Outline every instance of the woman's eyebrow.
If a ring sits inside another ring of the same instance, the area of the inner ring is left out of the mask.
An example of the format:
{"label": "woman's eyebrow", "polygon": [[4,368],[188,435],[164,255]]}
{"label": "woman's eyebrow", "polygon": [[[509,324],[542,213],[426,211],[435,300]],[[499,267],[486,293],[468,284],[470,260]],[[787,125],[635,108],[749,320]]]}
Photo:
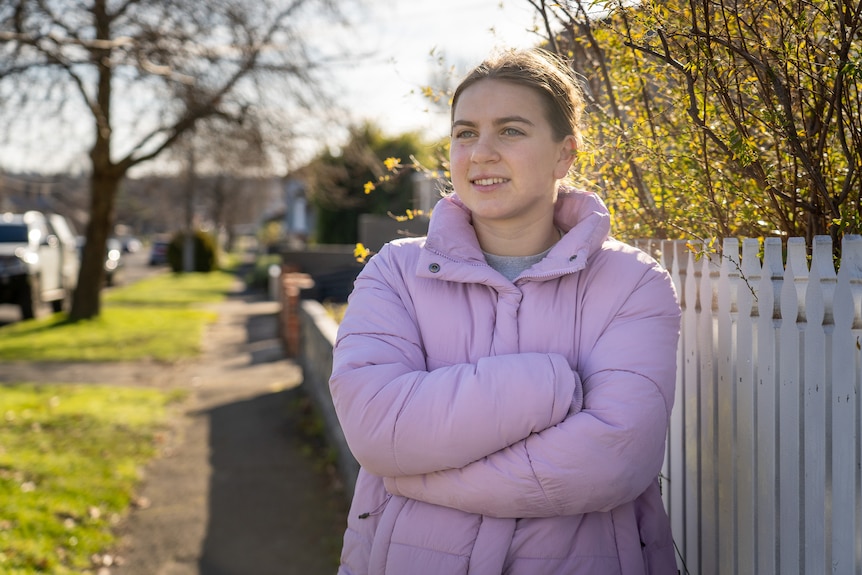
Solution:
{"label": "woman's eyebrow", "polygon": [[[535,124],[525,117],[515,115],[513,116],[500,117],[492,122],[496,125],[501,125],[509,123],[523,123],[532,126]],[[452,124],[453,127],[458,126],[476,127],[476,123],[468,120],[455,120]]]}
{"label": "woman's eyebrow", "polygon": [[521,116],[513,115],[515,116],[510,116],[504,117],[494,120],[494,125],[500,125],[510,123],[523,123],[532,126],[534,125],[533,122],[526,118]]}
{"label": "woman's eyebrow", "polygon": [[462,126],[475,127],[476,123],[466,120],[454,120],[452,124],[453,127],[458,126]]}

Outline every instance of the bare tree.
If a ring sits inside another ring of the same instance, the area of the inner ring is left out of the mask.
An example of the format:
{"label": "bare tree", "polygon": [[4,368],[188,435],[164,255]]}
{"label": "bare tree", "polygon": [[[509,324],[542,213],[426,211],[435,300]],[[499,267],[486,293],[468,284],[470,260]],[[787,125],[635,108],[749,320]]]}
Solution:
{"label": "bare tree", "polygon": [[344,23],[333,0],[260,0],[253,2],[230,0],[75,0],[3,0],[0,4],[0,95],[5,113],[13,115],[9,130],[31,114],[39,114],[38,121],[65,123],[85,117],[91,131],[82,145],[87,147],[91,183],[90,214],[79,282],[69,316],[73,321],[99,315],[103,252],[111,229],[117,192],[124,177],[135,167],[155,160],[203,121],[252,130],[275,141],[288,138],[291,119],[308,118],[308,108],[326,100],[318,87],[321,59],[314,55],[305,28],[325,17]]}

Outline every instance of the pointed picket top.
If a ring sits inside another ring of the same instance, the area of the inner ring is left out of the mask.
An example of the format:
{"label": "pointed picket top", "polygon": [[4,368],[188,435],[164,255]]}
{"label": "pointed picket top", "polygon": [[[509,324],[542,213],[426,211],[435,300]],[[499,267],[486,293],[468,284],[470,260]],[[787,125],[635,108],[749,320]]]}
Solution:
{"label": "pointed picket top", "polygon": [[781,238],[775,237],[766,237],[764,241],[763,270],[769,270],[768,274],[764,273],[764,275],[769,275],[774,279],[782,279],[784,271],[783,256],[783,247]]}
{"label": "pointed picket top", "polygon": [[639,249],[653,257],[657,257],[654,252],[653,247],[655,240],[651,239],[637,239],[632,242],[633,246]]}
{"label": "pointed picket top", "polygon": [[[811,269],[812,275],[816,269],[819,280],[821,293],[821,297],[824,308],[824,316],[822,320],[823,324],[831,325],[833,322],[832,309],[832,303],[835,286],[836,276],[834,261],[833,257],[832,240],[831,236],[819,235],[814,238],[812,252]],[[809,278],[809,284],[814,281],[811,276]]]}
{"label": "pointed picket top", "polygon": [[684,289],[685,299],[685,308],[695,310],[702,309],[702,305],[698,296],[695,260],[695,254],[691,251],[687,249],[686,266],[686,271]]}
{"label": "pointed picket top", "polygon": [[690,260],[688,256],[691,255],[692,250],[688,247],[691,245],[695,247],[695,249],[699,249],[699,243],[694,241],[679,240],[674,246],[673,255],[674,259],[678,261],[678,265],[680,270],[683,275],[690,269],[694,269],[689,266]]}
{"label": "pointed picket top", "polygon": [[674,264],[678,258],[677,253],[677,245],[682,242],[679,240],[662,240],[661,245],[659,263],[669,271],[674,267]]}
{"label": "pointed picket top", "polygon": [[[670,244],[669,250],[668,248],[665,253],[670,255],[670,271],[672,280],[676,289],[680,306],[685,309],[685,295],[682,277],[683,271],[680,267],[682,257],[681,250],[685,247],[681,243],[671,242],[665,242]],[[666,254],[663,259],[667,258]]]}
{"label": "pointed picket top", "polygon": [[[822,266],[818,265],[812,265],[809,276],[806,294],[804,302],[805,306],[806,321],[809,327],[814,326],[819,326],[824,324],[828,315],[831,321],[831,300],[826,306],[825,293],[821,279],[821,272]],[[827,307],[829,308],[828,313],[827,315]]]}
{"label": "pointed picket top", "polygon": [[808,273],[807,247],[804,238],[798,237],[793,237],[787,239],[787,262],[795,269],[795,278],[808,278]]}
{"label": "pointed picket top", "polygon": [[682,298],[682,289],[683,279],[686,274],[686,255],[688,251],[685,240],[664,240],[662,243],[661,263],[671,274],[678,291],[679,297]]}
{"label": "pointed picket top", "polygon": [[745,291],[745,297],[750,297],[752,301],[751,316],[755,317],[759,315],[759,309],[755,303],[759,299],[760,279],[763,274],[759,256],[760,246],[760,241],[755,238],[747,238],[743,240],[742,251],[742,261],[740,271],[741,280],[737,297],[742,298]]}
{"label": "pointed picket top", "polygon": [[[809,271],[807,255],[807,247],[804,238],[789,238],[787,242],[787,259],[786,268],[792,268],[793,274],[789,280],[796,290],[796,298],[798,309],[795,315],[798,322],[804,322],[806,316],[804,306],[806,290],[808,281]],[[784,312],[784,308],[782,306],[782,317],[785,317]],[[785,282],[788,281],[788,277],[785,273]]]}
{"label": "pointed picket top", "polygon": [[712,258],[710,253],[707,252],[702,255],[701,261],[700,288],[699,290],[701,302],[701,309],[713,313],[717,308],[717,295],[715,287],[718,271],[717,267]]}
{"label": "pointed picket top", "polygon": [[842,244],[842,254],[840,267],[840,271],[844,271],[847,274],[851,293],[853,299],[854,319],[853,329],[862,329],[862,235],[848,234],[843,237]]}
{"label": "pointed picket top", "polygon": [[851,279],[862,279],[862,235],[854,234],[847,234],[842,239],[842,245],[841,268],[848,268],[849,275]]}
{"label": "pointed picket top", "polygon": [[648,254],[655,259],[658,259],[660,256],[660,240],[650,239],[647,243],[643,250]]}
{"label": "pointed picket top", "polygon": [[739,240],[736,238],[725,238],[722,242],[722,258],[721,267],[728,266],[729,270],[728,275],[732,275],[735,270],[737,274],[740,266],[739,247]]}
{"label": "pointed picket top", "polygon": [[831,236],[825,235],[818,235],[813,238],[811,268],[817,268],[818,273],[820,280],[827,280],[834,279],[836,275],[834,263],[832,245],[833,247]]}
{"label": "pointed picket top", "polygon": [[759,257],[760,245],[760,241],[756,238],[746,238],[743,240],[742,255],[742,262],[740,266],[740,270],[745,277],[750,278],[758,279],[762,269]]}
{"label": "pointed picket top", "polygon": [[793,258],[788,257],[784,275],[782,288],[780,294],[780,308],[782,321],[787,322],[795,322],[804,321],[804,313],[799,304],[799,295],[796,280]]}
{"label": "pointed picket top", "polygon": [[780,294],[783,283],[784,270],[783,257],[783,247],[780,237],[767,237],[764,241],[763,265],[759,285],[758,294],[759,314],[776,319],[780,318]]}
{"label": "pointed picket top", "polygon": [[842,261],[842,265],[838,270],[835,289],[833,297],[833,306],[834,324],[837,330],[845,329],[848,330],[853,326],[856,314],[850,282],[851,276],[851,272],[849,268],[845,268]]}
{"label": "pointed picket top", "polygon": [[738,294],[740,273],[739,252],[739,241],[735,238],[724,238],[722,245],[722,253],[719,265],[719,275],[717,283],[718,312],[726,310],[733,314],[738,312]]}
{"label": "pointed picket top", "polygon": [[[769,318],[778,319],[780,316],[780,306],[781,302],[779,294],[781,287],[781,280],[772,280],[770,269],[765,265],[757,287],[757,309],[758,315],[762,318]],[[766,264],[766,258],[764,258],[764,264]]]}

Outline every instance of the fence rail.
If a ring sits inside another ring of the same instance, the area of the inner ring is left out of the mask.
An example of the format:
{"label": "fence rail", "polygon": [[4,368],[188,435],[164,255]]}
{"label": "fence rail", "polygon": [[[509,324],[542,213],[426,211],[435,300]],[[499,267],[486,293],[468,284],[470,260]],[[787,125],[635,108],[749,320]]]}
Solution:
{"label": "fence rail", "polygon": [[720,254],[698,255],[682,242],[639,241],[638,246],[657,255],[671,273],[684,307],[675,403],[671,418],[663,476],[663,497],[672,522],[682,573],[709,575],[862,573],[862,499],[860,469],[862,461],[860,384],[862,365],[862,236],[847,236],[842,240],[841,261],[836,274],[830,237],[817,236],[809,260],[807,246],[802,238],[790,238],[784,245],[779,238],[744,239],[725,239]]}

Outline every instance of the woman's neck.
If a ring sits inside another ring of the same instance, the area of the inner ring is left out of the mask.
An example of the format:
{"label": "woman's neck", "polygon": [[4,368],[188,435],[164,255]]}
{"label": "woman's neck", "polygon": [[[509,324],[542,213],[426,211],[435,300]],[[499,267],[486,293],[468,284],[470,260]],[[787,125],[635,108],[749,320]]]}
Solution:
{"label": "woman's neck", "polygon": [[551,216],[540,222],[536,222],[528,226],[514,227],[507,226],[497,223],[473,222],[481,249],[487,253],[500,256],[528,256],[542,253],[554,245],[560,238],[560,232],[554,225],[552,213]]}

